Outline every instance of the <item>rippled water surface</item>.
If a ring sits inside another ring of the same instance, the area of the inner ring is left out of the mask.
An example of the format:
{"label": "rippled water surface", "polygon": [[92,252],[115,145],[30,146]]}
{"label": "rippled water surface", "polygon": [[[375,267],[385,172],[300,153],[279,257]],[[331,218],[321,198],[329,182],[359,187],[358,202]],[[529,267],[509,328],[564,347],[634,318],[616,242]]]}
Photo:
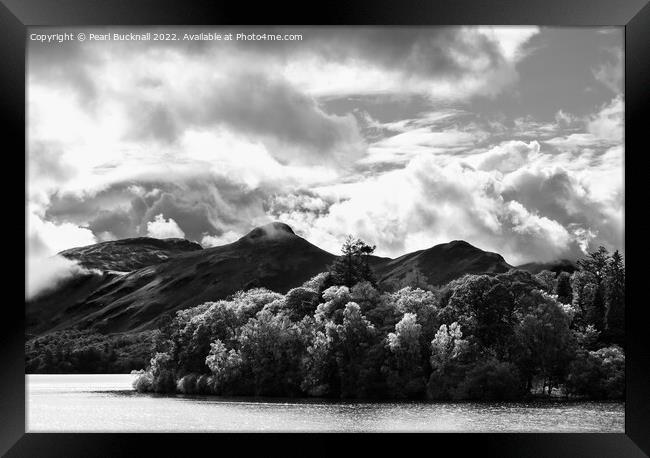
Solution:
{"label": "rippled water surface", "polygon": [[131,388],[132,375],[30,375],[26,376],[27,432],[91,431],[98,432],[172,432],[273,431],[372,432],[376,431],[405,432],[411,431],[438,432],[624,432],[624,402],[537,403],[454,403],[398,402],[373,403],[365,402],[336,402],[308,399],[304,400],[206,397],[202,396],[161,396],[135,393]]}

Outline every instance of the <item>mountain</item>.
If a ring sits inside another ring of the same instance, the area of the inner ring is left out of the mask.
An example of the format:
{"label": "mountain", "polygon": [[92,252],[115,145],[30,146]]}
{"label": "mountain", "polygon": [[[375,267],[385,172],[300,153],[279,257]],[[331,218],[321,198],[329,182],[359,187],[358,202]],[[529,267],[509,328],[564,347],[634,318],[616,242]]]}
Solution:
{"label": "mountain", "polygon": [[140,237],[100,243],[82,247],[65,250],[59,253],[61,256],[78,261],[84,268],[108,271],[129,272],[141,268],[167,261],[171,257],[187,252],[202,250],[202,246],[197,243],[178,238],[158,239],[146,237]]}
{"label": "mountain", "polygon": [[380,263],[373,268],[378,275],[380,283],[392,280],[401,280],[414,273],[423,276],[426,283],[433,285],[442,285],[465,274],[494,273],[506,272],[513,267],[506,263],[502,256],[498,254],[484,251],[464,241],[457,240],[445,244],[441,244],[425,250],[416,251],[386,262]]}
{"label": "mountain", "polygon": [[572,273],[577,270],[577,265],[572,261],[564,259],[553,262],[547,263],[537,263],[533,262],[524,264],[516,267],[519,269],[527,271],[532,274],[536,274],[544,270],[548,270],[553,272],[557,274],[563,271],[570,273]]}
{"label": "mountain", "polygon": [[[273,223],[255,229],[234,243],[211,248],[175,253],[162,261],[157,255],[148,257],[155,262],[122,275],[107,272],[100,276],[90,275],[68,281],[54,292],[38,298],[27,305],[27,318],[30,334],[73,327],[84,328],[93,327],[103,332],[137,331],[156,327],[156,321],[162,314],[224,298],[240,289],[261,286],[283,293],[327,269],[335,256],[311,244],[294,233],[289,226],[281,223]],[[130,243],[115,245],[115,253],[122,253],[125,246],[140,248],[127,250],[129,258],[140,260],[147,259],[149,247]],[[110,248],[111,241],[100,250],[101,260],[110,260],[104,266],[105,270],[117,270],[116,257]],[[86,265],[101,266],[100,260],[85,259]],[[92,247],[85,247],[84,254],[93,252]],[[59,303],[58,311],[53,309],[52,303]],[[71,294],[68,300],[66,290]]]}
{"label": "mountain", "polygon": [[[27,331],[30,336],[55,330],[73,328],[93,328],[103,333],[132,332],[155,328],[161,315],[210,301],[221,300],[239,290],[259,286],[284,293],[327,269],[337,257],[321,249],[295,234],[288,225],[276,222],[254,229],[235,243],[203,249],[198,244],[180,239],[161,240],[142,238],[109,242],[63,251],[61,255],[78,260],[82,265],[96,271],[67,280],[55,290],[34,299],[26,304]],[[422,276],[428,284],[439,285],[468,273],[500,273],[511,268],[500,255],[483,251],[463,241],[455,241],[404,255],[395,259],[372,256],[370,261],[381,285],[404,281],[415,273]]]}

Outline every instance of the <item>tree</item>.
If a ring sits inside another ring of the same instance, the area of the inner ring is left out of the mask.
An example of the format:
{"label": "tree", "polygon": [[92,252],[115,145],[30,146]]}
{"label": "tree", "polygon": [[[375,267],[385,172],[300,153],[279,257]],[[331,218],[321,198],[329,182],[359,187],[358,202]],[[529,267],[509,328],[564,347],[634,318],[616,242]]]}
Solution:
{"label": "tree", "polygon": [[340,323],[342,319],[342,310],[351,299],[350,291],[347,286],[331,286],[322,292],[322,297],[326,302],[319,304],[316,309],[315,317],[320,320],[330,318],[338,323]]}
{"label": "tree", "polygon": [[480,345],[486,348],[490,348],[500,353],[505,352],[505,347],[513,332],[515,302],[513,296],[508,289],[499,279],[485,275],[468,275],[449,284],[453,291],[447,305],[441,312],[439,318],[442,322],[457,321],[463,328],[466,336],[470,336]]}
{"label": "tree", "polygon": [[613,399],[619,399],[624,397],[625,391],[625,356],[622,348],[616,345],[599,349],[595,352],[595,356],[599,359],[601,367],[602,375],[601,382],[605,397]]}
{"label": "tree", "polygon": [[587,320],[591,323],[595,325],[597,329],[601,331],[605,329],[605,322],[606,308],[605,297],[606,293],[605,288],[605,284],[609,263],[609,253],[605,247],[600,246],[596,251],[589,253],[588,257],[578,261],[578,266],[581,271],[589,272],[592,276],[595,284],[594,287],[593,298],[591,303],[587,310]]}
{"label": "tree", "polygon": [[534,276],[540,282],[542,286],[542,290],[550,294],[554,294],[556,287],[556,279],[555,273],[548,270],[543,270]]}
{"label": "tree", "polygon": [[516,330],[517,344],[518,348],[515,352],[515,358],[518,367],[527,384],[529,390],[532,386],[532,380],[537,375],[542,378],[544,388],[548,388],[548,394],[563,381],[573,354],[573,336],[569,328],[570,319],[555,298],[541,291],[535,291],[534,295],[536,306],[529,309],[523,317]]}
{"label": "tree", "polygon": [[423,348],[428,346],[435,333],[439,329],[438,312],[439,297],[437,293],[418,288],[406,287],[388,295],[388,300],[394,304],[396,311],[402,314],[410,313],[416,315],[418,324],[422,325],[421,340],[421,345]]}
{"label": "tree", "polygon": [[316,291],[320,294],[325,288],[325,284],[327,281],[329,276],[329,272],[323,272],[316,275],[302,284],[303,287]]}
{"label": "tree", "polygon": [[358,304],[351,302],[345,306],[343,313],[343,322],[339,325],[331,325],[327,327],[327,336],[331,340],[336,359],[340,383],[340,393],[342,397],[363,397],[367,395],[366,388],[370,385],[369,380],[373,376],[368,355],[376,337],[376,329],[362,314]]}
{"label": "tree", "polygon": [[377,306],[380,300],[380,293],[369,281],[364,281],[358,283],[352,287],[350,292],[351,296],[351,300],[359,304],[363,313]]}
{"label": "tree", "polygon": [[567,272],[563,271],[558,274],[555,293],[558,297],[559,301],[566,304],[571,304],[573,297],[571,285],[571,275]]}
{"label": "tree", "polygon": [[452,394],[453,398],[458,399],[499,400],[511,400],[521,397],[525,392],[522,386],[517,367],[513,364],[508,362],[500,361],[493,357],[484,360],[480,361],[466,372],[465,377],[453,391]]}
{"label": "tree", "polygon": [[150,371],[141,370],[137,371],[133,370],[131,373],[138,376],[133,380],[132,385],[134,389],[138,392],[148,392],[153,391],[153,376]]}
{"label": "tree", "polygon": [[387,334],[386,344],[390,353],[381,371],[387,376],[387,385],[390,392],[396,397],[418,397],[423,393],[425,385],[422,367],[422,359],[420,347],[420,338],[422,327],[417,321],[416,315],[412,313],[406,313],[396,326],[395,332]]}
{"label": "tree", "polygon": [[[591,323],[595,326],[592,306],[594,302],[597,286],[596,280],[593,274],[588,271],[578,270],[572,274],[571,278],[572,290],[572,304],[577,312],[574,322],[575,327],[580,328],[584,328]],[[596,330],[600,331],[601,327]]]}
{"label": "tree", "polygon": [[346,239],[342,247],[342,256],[335,260],[329,270],[330,275],[329,280],[333,285],[343,285],[350,287],[361,281],[369,281],[374,287],[376,284],[376,280],[373,272],[369,265],[369,257],[374,251],[376,247],[368,245],[360,239],[356,239],[349,235]]}
{"label": "tree", "polygon": [[458,383],[462,376],[462,370],[463,366],[462,357],[467,351],[469,346],[467,341],[462,339],[463,335],[460,325],[455,322],[449,326],[442,324],[431,343],[431,352],[430,363],[432,370],[427,386],[427,394],[429,398],[436,399],[442,399],[449,398],[453,389]]}
{"label": "tree", "polygon": [[249,306],[251,302],[244,301],[243,295],[236,295],[236,301],[228,301],[208,302],[196,307],[179,311],[170,326],[171,330],[169,350],[169,354],[176,363],[177,370],[181,373],[208,373],[209,371],[205,363],[205,358],[209,352],[213,341],[219,340],[230,345],[235,337],[237,327],[241,326],[248,319],[245,311]]}
{"label": "tree", "polygon": [[287,316],[282,314],[275,316],[271,313],[263,310],[250,320],[242,327],[238,338],[239,354],[236,358],[241,358],[241,376],[238,380],[239,385],[245,394],[276,396],[294,396],[300,393],[301,371],[300,363],[304,354],[305,345],[301,334],[296,324],[291,322]]}
{"label": "tree", "polygon": [[[517,305],[534,290],[539,288],[539,282],[531,273],[523,270],[515,269],[510,269],[508,272],[502,273],[495,276],[495,278],[505,286],[513,297]],[[522,308],[518,306],[517,308]]]}
{"label": "tree", "polygon": [[215,394],[222,394],[227,393],[233,388],[232,385],[236,383],[241,374],[242,368],[242,358],[240,353],[233,349],[228,350],[226,346],[219,339],[211,344],[210,352],[205,359],[205,363],[213,374],[211,386]]}
{"label": "tree", "polygon": [[506,287],[496,280],[487,291],[483,294],[481,302],[474,307],[471,314],[474,318],[474,335],[478,344],[487,349],[493,349],[498,355],[505,355],[512,336],[514,331],[513,328],[515,320],[514,311],[514,299]]}
{"label": "tree", "polygon": [[285,299],[282,294],[268,290],[267,288],[260,287],[243,291],[239,291],[232,295],[230,301],[237,314],[244,322],[249,318],[253,317],[267,305],[275,301]]}
{"label": "tree", "polygon": [[614,345],[609,347],[605,347],[595,351],[580,351],[570,365],[569,373],[567,377],[567,390],[569,394],[597,399],[622,399],[625,392],[625,355],[620,347]]}
{"label": "tree", "polygon": [[597,331],[594,326],[590,324],[583,329],[574,329],[573,331],[574,337],[578,346],[580,350],[593,350],[597,349],[600,336],[600,331]]}
{"label": "tree", "polygon": [[624,333],[625,329],[624,317],[625,307],[625,269],[622,257],[617,250],[612,255],[607,266],[606,289],[606,310],[605,331],[610,341],[619,344],[623,344]]}
{"label": "tree", "polygon": [[305,316],[313,314],[318,304],[319,295],[317,291],[304,287],[297,287],[288,291],[285,297],[284,305],[289,317],[293,321],[299,321]]}
{"label": "tree", "polygon": [[602,282],[605,278],[609,261],[609,251],[604,247],[600,245],[597,250],[589,253],[587,257],[578,261],[577,263],[580,270],[588,271],[595,275],[599,282]]}
{"label": "tree", "polygon": [[336,364],[332,354],[331,340],[325,332],[321,331],[314,331],[311,339],[311,344],[307,347],[302,370],[303,376],[301,384],[301,389],[311,396],[324,396],[332,393],[332,388],[336,388],[338,385],[335,380]]}
{"label": "tree", "polygon": [[152,391],[159,393],[173,393],[176,389],[175,377],[173,368],[174,362],[171,356],[166,353],[157,353],[151,360],[150,365],[150,369],[152,380],[151,387]]}

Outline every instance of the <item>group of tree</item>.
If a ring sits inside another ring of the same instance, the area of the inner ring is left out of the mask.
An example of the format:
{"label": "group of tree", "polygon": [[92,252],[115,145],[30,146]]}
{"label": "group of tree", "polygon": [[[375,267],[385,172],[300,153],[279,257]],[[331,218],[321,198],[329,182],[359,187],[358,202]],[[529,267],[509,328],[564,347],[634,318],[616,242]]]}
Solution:
{"label": "group of tree", "polygon": [[26,373],[125,373],[145,367],[151,358],[152,340],[153,332],[143,332],[135,334],[127,334],[105,335],[86,330],[64,330],[29,339],[25,345],[25,357]]}
{"label": "group of tree", "polygon": [[621,398],[624,394],[624,355],[622,347],[624,300],[624,266],[618,251],[611,255],[603,248],[596,251],[580,262],[575,274],[543,272],[535,275],[519,270],[493,275],[466,275],[440,287],[407,286],[395,291],[381,291],[368,261],[374,247],[350,238],[343,247],[343,255],[326,271],[283,295],[260,287],[239,292],[223,301],[211,302],[177,312],[152,336],[152,357],[146,369],[138,372],[134,386],[137,390],[167,393],[273,396],[309,396],[343,398],[516,399],[536,395],[599,398]]}

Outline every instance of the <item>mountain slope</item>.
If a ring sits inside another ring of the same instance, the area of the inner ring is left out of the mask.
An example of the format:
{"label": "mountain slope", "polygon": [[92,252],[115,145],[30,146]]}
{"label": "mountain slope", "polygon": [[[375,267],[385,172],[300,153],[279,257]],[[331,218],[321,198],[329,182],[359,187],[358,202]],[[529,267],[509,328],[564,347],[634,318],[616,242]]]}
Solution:
{"label": "mountain slope", "polygon": [[557,274],[563,271],[570,273],[576,272],[577,268],[576,264],[569,260],[563,259],[555,262],[545,263],[537,263],[533,262],[524,264],[516,267],[519,269],[527,271],[532,274],[536,274],[544,270],[552,271]]}
{"label": "mountain slope", "polygon": [[427,284],[442,285],[465,274],[492,273],[506,272],[512,268],[499,254],[484,251],[464,241],[453,241],[448,243],[437,245],[431,248],[414,252],[375,266],[375,270],[381,282],[385,282],[404,279],[409,274],[416,273],[423,276]]}
{"label": "mountain slope", "polygon": [[[161,315],[203,303],[225,298],[238,290],[261,286],[283,293],[327,269],[337,257],[317,247],[295,234],[289,226],[281,223],[273,223],[255,229],[234,243],[206,249],[185,240],[130,239],[68,250],[63,255],[79,260],[86,267],[100,269],[104,273],[86,275],[69,280],[57,289],[26,304],[27,332],[32,335],[67,328],[92,328],[105,333],[138,331],[155,328]],[[428,284],[439,285],[468,273],[500,273],[512,268],[498,254],[485,252],[463,241],[454,241],[392,259],[372,256],[370,262],[381,285],[403,280],[414,272],[423,275]]]}

